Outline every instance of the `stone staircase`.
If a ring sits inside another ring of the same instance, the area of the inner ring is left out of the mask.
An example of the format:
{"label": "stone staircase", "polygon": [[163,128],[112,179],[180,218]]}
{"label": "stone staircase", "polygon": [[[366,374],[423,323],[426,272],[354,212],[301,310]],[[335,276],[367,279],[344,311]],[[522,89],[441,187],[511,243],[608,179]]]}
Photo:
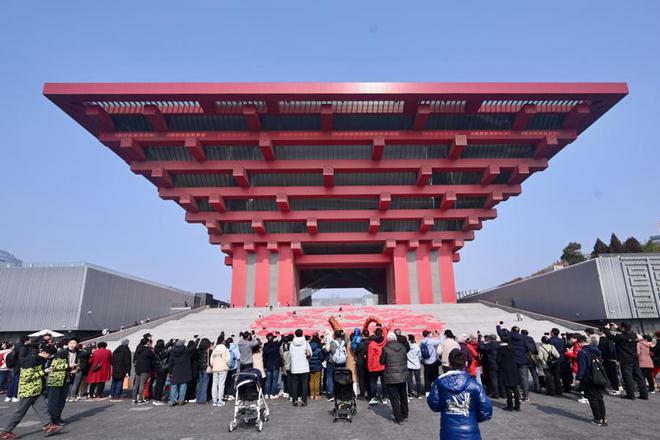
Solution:
{"label": "stone staircase", "polygon": [[[330,329],[327,318],[334,316],[348,333],[355,327],[361,328],[368,315],[381,318],[386,324],[392,321],[394,328],[400,328],[404,334],[412,333],[418,335],[425,329],[450,329],[457,335],[475,333],[478,329],[483,334],[495,333],[495,325],[502,320],[506,328],[516,325],[528,331],[537,340],[552,328],[557,326],[562,331],[578,331],[584,327],[565,322],[560,325],[548,320],[532,318],[521,311],[522,321],[518,321],[516,312],[476,303],[459,304],[406,305],[354,306],[343,306],[340,312],[338,306],[326,307],[288,307],[276,308],[271,311],[267,308],[209,309],[149,327],[145,325],[135,332],[127,335],[132,349],[138,344],[143,334],[148,332],[153,334],[154,340],[176,338],[191,340],[195,334],[215,341],[222,330],[226,336],[237,335],[244,330],[253,330],[262,336],[269,331],[291,332],[297,328],[301,328],[305,331],[326,331]],[[109,348],[114,349],[120,341],[108,341]]]}

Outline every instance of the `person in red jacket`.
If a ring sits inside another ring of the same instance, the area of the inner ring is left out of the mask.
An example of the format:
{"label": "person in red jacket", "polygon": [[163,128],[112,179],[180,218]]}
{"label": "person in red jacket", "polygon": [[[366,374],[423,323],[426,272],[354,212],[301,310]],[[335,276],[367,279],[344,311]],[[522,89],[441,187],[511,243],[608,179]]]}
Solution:
{"label": "person in red jacket", "polygon": [[479,348],[478,335],[471,333],[467,341],[467,347],[472,357],[472,361],[467,366],[466,370],[470,376],[474,378],[481,384],[481,364],[479,358],[479,354],[478,350]]}
{"label": "person in red jacket", "polygon": [[103,342],[99,342],[96,349],[93,353],[89,360],[90,369],[87,378],[87,383],[90,384],[90,398],[102,398],[105,384],[111,377],[111,359],[112,355],[111,351],[107,349],[107,343]]}
{"label": "person in red jacket", "polygon": [[[369,401],[369,405],[375,405],[379,403],[379,399],[377,399],[377,385],[379,378],[381,381],[381,388],[384,392],[383,376],[383,372],[385,368],[380,362],[380,359],[383,348],[386,343],[388,333],[390,326],[384,328],[380,327],[376,328],[372,342],[368,344],[367,365],[369,373],[370,394],[373,398]],[[381,397],[380,402],[384,404],[388,403],[386,398]]]}
{"label": "person in red jacket", "polygon": [[[582,343],[580,338],[578,338],[577,335],[573,335],[571,339],[572,345],[571,349],[567,349],[565,355],[566,359],[571,365],[571,369],[574,376],[577,375],[579,368],[578,360],[578,356],[581,350],[583,345],[586,344],[586,337]],[[577,389],[580,393],[580,397],[577,402],[584,403],[589,403],[588,399],[584,397],[584,393],[581,387],[579,383]]]}

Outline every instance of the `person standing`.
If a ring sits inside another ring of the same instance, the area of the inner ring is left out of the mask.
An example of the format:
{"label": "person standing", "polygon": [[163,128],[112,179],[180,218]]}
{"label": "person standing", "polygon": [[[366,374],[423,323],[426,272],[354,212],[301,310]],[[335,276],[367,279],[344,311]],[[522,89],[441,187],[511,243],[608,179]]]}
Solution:
{"label": "person standing", "polygon": [[164,388],[168,372],[168,366],[169,352],[163,339],[159,339],[154,347],[155,363],[155,378],[152,382],[152,391],[150,394],[153,399],[153,404],[158,406],[166,404],[162,400]]}
{"label": "person standing", "polygon": [[382,381],[386,388],[388,397],[390,401],[393,413],[393,422],[397,424],[402,424],[404,420],[408,418],[408,398],[407,394],[408,364],[405,346],[398,341],[396,334],[390,333],[386,344],[383,348],[380,357],[380,362],[384,367]]}
{"label": "person standing", "polygon": [[90,398],[103,398],[103,392],[105,387],[105,383],[111,378],[111,361],[112,353],[107,348],[107,342],[98,342],[96,351],[94,350],[88,362],[91,367],[87,376],[87,382],[90,386],[89,390]]}
{"label": "person standing", "polygon": [[292,402],[292,406],[306,406],[309,392],[308,386],[309,382],[309,358],[312,354],[310,345],[304,337],[302,329],[297,329],[290,347],[291,375],[290,376],[290,387]]}
{"label": "person standing", "polygon": [[265,372],[265,387],[264,391],[266,399],[273,399],[278,397],[278,391],[279,373],[282,366],[282,359],[280,353],[280,348],[282,340],[276,342],[274,336],[271,332],[266,335],[267,342],[263,345],[263,360]]}
{"label": "person standing", "polygon": [[421,351],[419,346],[417,343],[414,335],[410,334],[408,336],[409,351],[407,353],[407,367],[408,369],[407,386],[408,397],[416,397],[420,400],[424,393],[424,386],[421,382],[420,372],[421,368]]}
{"label": "person standing", "polygon": [[526,329],[522,329],[521,333],[524,341],[527,347],[528,365],[528,369],[532,379],[533,388],[532,391],[540,394],[540,382],[538,373],[537,369],[538,349],[535,340],[531,337]]}
{"label": "person standing", "polygon": [[602,426],[607,426],[606,410],[603,398],[603,393],[607,380],[602,362],[601,351],[597,348],[599,341],[598,336],[591,336],[587,345],[587,338],[583,335],[578,335],[578,341],[583,348],[578,352],[578,370],[576,376],[576,382],[588,400],[594,418],[591,423]]}
{"label": "person standing", "polygon": [[330,340],[327,360],[326,375],[326,385],[328,401],[332,401],[333,399],[334,390],[333,373],[334,369],[346,367],[347,357],[347,349],[343,330],[336,330],[334,333],[334,339]]}
{"label": "person standing", "polygon": [[240,353],[240,369],[243,370],[250,368],[253,368],[253,349],[258,346],[260,342],[258,338],[253,338],[253,336],[249,331],[245,331],[241,336],[238,346]]}
{"label": "person standing", "polygon": [[599,329],[598,332],[600,336],[598,347],[602,355],[604,368],[608,378],[608,381],[612,389],[610,395],[616,396],[621,395],[621,388],[618,371],[618,364],[616,348],[614,342],[610,339]]}
{"label": "person standing", "polygon": [[10,440],[18,437],[13,431],[25,416],[31,406],[43,423],[42,429],[45,435],[51,435],[61,430],[63,426],[53,423],[47,408],[46,398],[44,394],[44,363],[51,353],[39,349],[40,341],[36,339],[29,339],[22,345],[18,360],[20,367],[20,375],[18,391],[19,402],[16,409],[4,429],[0,433],[0,440]]}
{"label": "person standing", "polygon": [[637,347],[640,369],[648,384],[648,391],[651,393],[655,393],[655,378],[653,373],[654,369],[654,364],[651,356],[652,350],[656,345],[653,341],[651,335],[646,335],[639,339]]}
{"label": "person standing", "polygon": [[136,349],[133,362],[134,364],[135,375],[133,385],[133,404],[141,404],[145,403],[144,392],[147,380],[155,369],[155,355],[152,348],[152,343],[148,338],[144,337],[140,342]]}
{"label": "person standing", "polygon": [[171,384],[169,406],[181,405],[185,404],[185,399],[188,382],[192,381],[192,357],[196,351],[195,347],[185,347],[185,340],[177,340],[170,354],[168,364],[171,380]]}
{"label": "person standing", "polygon": [[[547,395],[556,395],[561,394],[561,382],[559,368],[559,364],[560,356],[555,347],[549,342],[549,338],[547,336],[543,336],[541,340],[541,344],[538,349],[539,357],[542,363],[542,367],[544,372],[546,391]],[[559,387],[559,392],[557,389]]]}
{"label": "person standing", "polygon": [[236,376],[240,363],[240,352],[237,345],[232,337],[231,337],[226,340],[225,346],[226,345],[230,353],[230,364],[225,384],[225,400],[234,400],[234,385]]}
{"label": "person standing", "polygon": [[634,384],[636,383],[639,390],[639,397],[644,400],[648,400],[648,389],[645,383],[644,378],[639,367],[639,359],[637,351],[637,334],[631,331],[630,325],[626,323],[622,323],[617,327],[611,324],[612,329],[620,331],[616,334],[612,333],[611,329],[607,327],[602,328],[602,330],[608,338],[614,341],[616,347],[626,394],[625,399],[635,400]]}
{"label": "person standing", "polygon": [[55,355],[50,365],[46,371],[48,375],[47,383],[48,387],[48,410],[53,424],[64,425],[61,416],[67,400],[68,390],[72,380],[72,375],[75,375],[79,367],[77,350],[78,340],[74,337],[68,340],[67,345],[58,351]]}
{"label": "person standing", "polygon": [[437,330],[432,333],[428,330],[424,330],[422,334],[423,338],[420,342],[420,350],[421,362],[424,368],[424,383],[426,396],[428,396],[432,385],[436,378],[438,378],[440,362],[438,354],[438,348],[442,341]]}
{"label": "person standing", "polygon": [[[386,343],[386,339],[389,329],[378,327],[375,331],[375,337],[368,347],[368,366],[370,377],[370,393],[372,398],[369,402],[369,405],[377,405],[379,402],[377,397],[378,395],[378,381],[380,378],[382,395],[387,392],[383,379],[384,366],[380,361],[382,350]],[[387,404],[387,398],[381,397],[380,403]]]}
{"label": "person standing", "polygon": [[228,348],[224,344],[224,336],[220,336],[217,341],[216,345],[211,355],[210,362],[213,377],[212,382],[212,396],[213,406],[217,406],[220,407],[225,405],[223,398],[226,378],[231,364],[231,354]]}
{"label": "person standing", "polygon": [[520,377],[520,385],[522,389],[522,401],[527,401],[529,392],[529,383],[528,350],[525,338],[520,332],[520,330],[517,326],[513,326],[510,331],[503,328],[502,329],[499,324],[496,327],[497,333],[501,340],[503,335],[508,335],[508,342],[513,349],[515,357],[515,361]]}
{"label": "person standing", "polygon": [[195,399],[197,404],[206,404],[208,397],[208,385],[209,373],[208,369],[210,356],[211,342],[208,338],[204,338],[199,342],[197,350],[198,366],[196,373],[198,378],[197,383]]}
{"label": "person standing", "polygon": [[316,400],[320,397],[321,381],[321,373],[323,366],[323,350],[321,341],[318,333],[314,333],[310,342],[311,356],[309,360],[310,374],[310,395],[312,400]]}
{"label": "person standing", "polygon": [[439,355],[441,361],[442,371],[447,373],[451,368],[449,362],[449,354],[455,349],[461,350],[461,347],[452,331],[450,329],[446,329],[443,334],[445,339],[442,343],[441,352]]}
{"label": "person standing", "polygon": [[495,333],[490,335],[485,335],[483,342],[480,343],[479,352],[482,358],[482,365],[485,370],[485,376],[487,379],[487,387],[488,393],[491,398],[496,399],[505,397],[505,393],[503,387],[500,386],[499,369],[497,361],[497,349],[499,348],[500,344]]}
{"label": "person standing", "polygon": [[565,356],[566,348],[566,344],[563,338],[560,337],[560,330],[557,328],[551,328],[551,335],[549,339],[550,344],[552,344],[560,355],[559,364],[560,378],[562,383],[561,386],[556,386],[559,384],[555,384],[555,389],[556,395],[560,395],[564,392],[570,392],[573,379],[571,368]]}
{"label": "person standing", "polygon": [[121,398],[123,387],[124,379],[130,377],[130,373],[132,368],[132,358],[128,339],[124,339],[118,347],[113,352],[111,357],[112,373],[112,379],[110,391],[110,402],[118,402]]}
{"label": "person standing", "polygon": [[520,412],[520,397],[519,386],[521,386],[521,377],[517,364],[515,350],[509,343],[509,336],[505,334],[500,335],[501,343],[497,351],[497,359],[499,374],[500,384],[504,387],[506,395],[507,403],[505,410],[510,411],[515,410]]}
{"label": "person standing", "polygon": [[483,387],[465,371],[466,363],[466,356],[459,350],[454,349],[448,356],[450,370],[434,381],[431,392],[427,399],[427,404],[432,411],[441,413],[440,428],[440,440],[477,440],[481,439],[479,424],[490,419],[492,415],[492,404]]}

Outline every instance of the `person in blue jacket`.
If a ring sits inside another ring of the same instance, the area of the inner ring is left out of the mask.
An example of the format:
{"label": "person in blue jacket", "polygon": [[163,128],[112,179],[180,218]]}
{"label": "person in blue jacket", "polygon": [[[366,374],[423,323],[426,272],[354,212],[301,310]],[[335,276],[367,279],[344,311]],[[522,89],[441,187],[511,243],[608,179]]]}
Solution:
{"label": "person in blue jacket", "polygon": [[492,404],[483,387],[465,371],[466,357],[460,350],[454,349],[449,356],[450,370],[436,379],[433,384],[427,400],[428,405],[432,411],[441,413],[440,430],[440,440],[481,440],[481,434],[478,424],[490,419],[492,415]]}

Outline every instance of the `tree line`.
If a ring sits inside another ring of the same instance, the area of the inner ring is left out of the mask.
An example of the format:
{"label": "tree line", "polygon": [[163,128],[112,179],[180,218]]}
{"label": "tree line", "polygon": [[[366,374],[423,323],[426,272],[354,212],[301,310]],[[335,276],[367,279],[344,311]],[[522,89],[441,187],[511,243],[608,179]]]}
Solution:
{"label": "tree line", "polygon": [[660,252],[660,243],[655,243],[650,239],[642,245],[635,237],[629,237],[622,243],[616,234],[612,233],[609,244],[605,243],[598,237],[589,256],[582,253],[582,245],[577,242],[570,242],[563,250],[560,260],[570,265],[582,262],[592,258],[596,258],[600,255],[607,254],[646,253],[653,253]]}

